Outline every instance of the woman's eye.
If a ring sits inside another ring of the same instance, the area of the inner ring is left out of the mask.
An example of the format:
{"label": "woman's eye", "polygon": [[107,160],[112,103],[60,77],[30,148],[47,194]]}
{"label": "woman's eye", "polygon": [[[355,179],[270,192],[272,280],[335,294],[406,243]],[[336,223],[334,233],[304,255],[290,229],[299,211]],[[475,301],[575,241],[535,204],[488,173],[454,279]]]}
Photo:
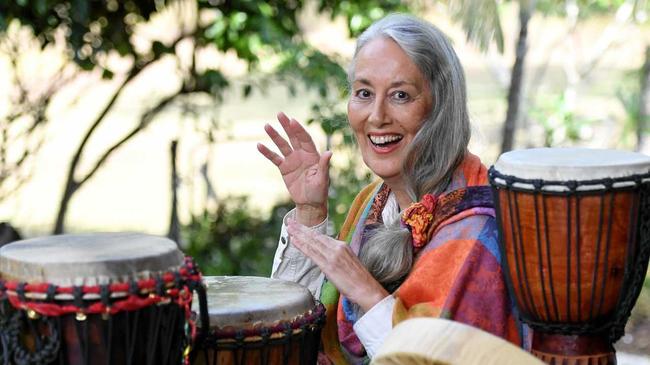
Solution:
{"label": "woman's eye", "polygon": [[393,93],[393,98],[399,101],[406,101],[410,99],[410,98],[409,94],[403,91],[397,91]]}
{"label": "woman's eye", "polygon": [[366,89],[361,89],[356,91],[356,96],[363,99],[369,98],[371,95],[370,91],[369,91]]}

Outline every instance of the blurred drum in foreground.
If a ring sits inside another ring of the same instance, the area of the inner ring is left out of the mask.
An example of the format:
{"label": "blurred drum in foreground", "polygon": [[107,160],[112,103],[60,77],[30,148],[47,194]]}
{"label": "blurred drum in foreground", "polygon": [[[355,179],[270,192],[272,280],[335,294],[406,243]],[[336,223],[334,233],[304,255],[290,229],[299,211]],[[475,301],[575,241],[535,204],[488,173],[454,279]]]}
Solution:
{"label": "blurred drum in foreground", "polygon": [[640,292],[646,274],[650,252],[650,156],[622,151],[573,148],[548,148],[513,151],[501,155],[488,174],[495,196],[500,227],[500,244],[507,280],[523,320],[534,329],[532,353],[550,363],[593,364],[614,364],[616,360],[612,344],[623,335],[625,324]]}
{"label": "blurred drum in foreground", "polygon": [[[196,345],[191,357],[194,364],[316,364],[320,340],[320,334],[325,317],[324,306],[315,303],[311,294],[307,289],[295,283],[259,277],[235,277],[217,276],[204,278],[204,283],[207,287],[207,295],[209,319],[208,328],[201,328],[202,333],[207,330],[206,336]],[[206,326],[200,322],[199,327]]]}
{"label": "blurred drum in foreground", "polygon": [[372,360],[371,365],[518,365],[523,364],[532,365],[543,363],[530,354],[505,340],[474,327],[461,323],[439,318],[415,318],[400,323],[396,325],[378,352]]}
{"label": "blurred drum in foreground", "polygon": [[190,321],[192,288],[200,284],[200,276],[191,261],[184,258],[174,242],[165,238],[139,234],[123,233],[51,236],[15,242],[0,248],[0,331],[1,335],[0,362],[18,364],[181,364],[188,347],[193,326]]}

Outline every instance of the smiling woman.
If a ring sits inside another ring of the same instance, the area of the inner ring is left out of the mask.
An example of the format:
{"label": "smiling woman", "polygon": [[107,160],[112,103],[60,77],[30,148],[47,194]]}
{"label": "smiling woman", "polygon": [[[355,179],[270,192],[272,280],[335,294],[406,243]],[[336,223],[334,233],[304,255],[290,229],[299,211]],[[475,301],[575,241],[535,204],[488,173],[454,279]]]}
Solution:
{"label": "smiling woman", "polygon": [[398,201],[402,207],[408,206],[411,200],[406,193],[401,176],[403,162],[407,155],[410,146],[419,130],[422,123],[431,111],[432,96],[424,75],[396,42],[388,38],[375,38],[360,49],[356,56],[350,77],[352,86],[350,99],[348,103],[348,114],[350,125],[354,132],[365,163],[374,173],[385,181],[395,192],[399,192]]}
{"label": "smiling woman", "polygon": [[464,74],[457,57],[445,35],[432,25],[414,17],[399,14],[389,16],[375,23],[360,36],[349,73],[350,89],[348,117],[365,163],[379,179],[361,191],[353,203],[337,240],[326,235],[329,151],[319,153],[309,135],[297,121],[279,113],[278,119],[287,136],[288,142],[270,124],[264,128],[279,150],[280,155],[258,143],[258,150],[279,169],[296,208],[286,216],[271,276],[302,283],[327,306],[327,320],[323,336],[323,353],[318,362],[331,363],[363,363],[377,351],[394,324],[411,317],[428,316],[453,319],[485,330],[519,345],[524,337],[516,320],[503,278],[498,253],[494,207],[485,168],[477,157],[468,152],[469,130]]}

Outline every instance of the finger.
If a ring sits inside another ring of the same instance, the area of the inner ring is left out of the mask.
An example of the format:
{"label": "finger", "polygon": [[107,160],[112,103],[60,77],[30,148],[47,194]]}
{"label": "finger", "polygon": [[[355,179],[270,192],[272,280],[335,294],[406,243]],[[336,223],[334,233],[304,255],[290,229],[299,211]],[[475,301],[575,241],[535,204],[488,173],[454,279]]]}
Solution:
{"label": "finger", "polygon": [[304,249],[308,250],[315,255],[321,256],[324,264],[328,261],[340,242],[335,240],[324,234],[317,232],[310,228],[301,224],[294,220],[289,220],[289,226],[293,226],[294,231],[301,234],[301,238],[303,242],[307,243],[307,247]]}
{"label": "finger", "polygon": [[282,163],[284,159],[274,152],[269,149],[264,145],[258,142],[257,147],[258,151],[263,155],[275,165],[279,167]]}
{"label": "finger", "polygon": [[310,134],[306,130],[298,121],[292,118],[291,121],[292,121],[291,126],[293,128],[297,142],[304,151],[318,153],[317,149]]}
{"label": "finger", "polygon": [[[294,134],[291,128],[291,119],[285,114],[281,112],[279,113],[278,114],[278,121],[284,130],[284,134],[285,132],[289,138],[289,142],[291,142],[291,146],[294,150],[299,147],[301,146],[297,144],[297,141],[293,135]],[[296,142],[293,141],[295,140]]]}
{"label": "finger", "polygon": [[295,150],[300,148],[300,141],[296,138],[294,128],[292,125],[292,120],[283,113],[281,112],[277,114],[277,118],[288,137],[291,144],[291,147]]}
{"label": "finger", "polygon": [[331,151],[325,151],[321,156],[319,160],[319,170],[322,171],[327,174],[327,173],[329,169],[329,165],[331,158],[333,154]]}
{"label": "finger", "polygon": [[304,254],[313,260],[318,266],[322,268],[326,261],[326,257],[323,253],[323,242],[318,239],[319,234],[308,228],[292,220],[288,220],[288,231],[292,238],[291,243]]}
{"label": "finger", "polygon": [[287,141],[270,125],[266,124],[263,128],[278,148],[282,154],[285,157],[292,153],[293,151],[291,147]]}

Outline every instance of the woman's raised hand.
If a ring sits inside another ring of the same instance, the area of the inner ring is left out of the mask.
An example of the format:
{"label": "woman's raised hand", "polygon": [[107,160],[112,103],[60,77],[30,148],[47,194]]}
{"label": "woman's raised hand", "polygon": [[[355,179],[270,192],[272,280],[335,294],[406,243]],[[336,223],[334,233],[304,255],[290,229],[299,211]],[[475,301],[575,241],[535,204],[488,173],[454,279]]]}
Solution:
{"label": "woman's raised hand", "polygon": [[327,202],[329,182],[329,161],[332,155],[330,151],[319,153],[311,137],[301,124],[292,118],[288,118],[284,113],[279,113],[277,118],[289,139],[289,143],[269,124],[265,125],[265,130],[279,150],[281,155],[274,152],[261,143],[257,143],[258,150],[269,160],[278,167],[292,200],[296,205],[296,220],[300,223],[307,226],[313,226],[322,222],[327,217]]}

